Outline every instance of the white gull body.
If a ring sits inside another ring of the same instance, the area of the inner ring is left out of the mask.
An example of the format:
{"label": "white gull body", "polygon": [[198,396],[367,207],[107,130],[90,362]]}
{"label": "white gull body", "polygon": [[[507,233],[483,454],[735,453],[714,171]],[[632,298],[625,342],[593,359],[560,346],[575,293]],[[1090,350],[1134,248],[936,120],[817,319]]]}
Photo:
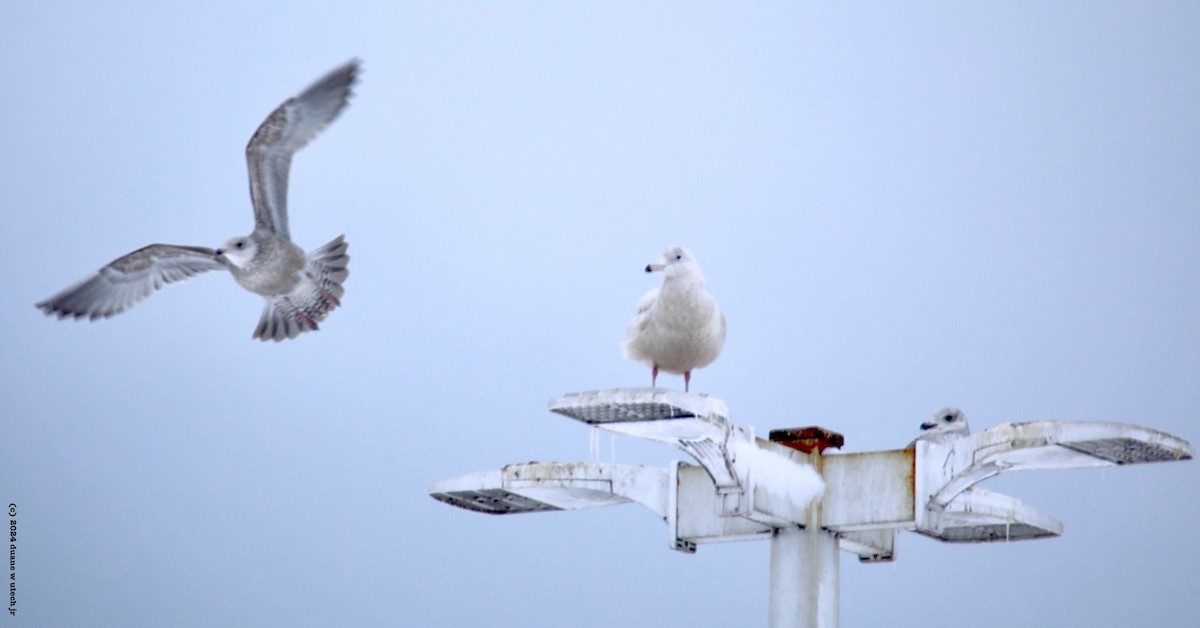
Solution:
{"label": "white gull body", "polygon": [[348,272],[347,244],[341,236],[307,254],[290,239],[287,211],[287,188],[292,157],[341,113],[348,101],[359,67],[356,59],[332,71],[297,96],[286,100],[267,117],[250,139],[246,151],[255,226],[249,235],[229,239],[221,248],[159,244],[153,244],[124,255],[77,284],[36,305],[48,314],[67,317],[96,319],[110,317],[132,307],[163,286],[209,270],[227,269],[245,289],[265,297],[266,304],[253,338],[280,341],[317,328],[317,323],[339,306]]}
{"label": "white gull body", "polygon": [[709,365],[720,355],[726,336],[726,320],[716,301],[705,289],[703,275],[697,262],[688,250],[680,246],[670,246],[659,259],[646,266],[646,272],[664,272],[662,286],[647,293],[640,301],[636,313],[628,325],[622,349],[625,357],[651,366],[653,387],[660,371],[684,375],[686,392],[689,388],[692,371]]}

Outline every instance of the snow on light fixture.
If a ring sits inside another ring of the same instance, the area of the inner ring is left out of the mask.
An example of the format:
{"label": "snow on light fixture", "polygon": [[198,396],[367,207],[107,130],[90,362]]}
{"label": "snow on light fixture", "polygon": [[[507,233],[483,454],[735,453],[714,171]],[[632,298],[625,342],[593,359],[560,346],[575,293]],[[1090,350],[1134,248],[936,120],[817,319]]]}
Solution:
{"label": "snow on light fixture", "polygon": [[1062,535],[1062,523],[1012,497],[976,487],[979,482],[1009,471],[1120,466],[1139,463],[1192,459],[1194,451],[1184,439],[1148,428],[1124,423],[1042,421],[1006,424],[947,440],[917,440],[910,449],[824,454],[842,445],[842,435],[817,427],[772,431],[770,441],[755,437],[752,428],[731,425],[727,405],[707,395],[652,388],[631,388],[572,393],[551,401],[549,410],[595,427],[674,446],[689,454],[700,466],[679,462],[667,468],[625,464],[528,462],[434,482],[429,495],[451,505],[492,515],[581,509],[632,503],[641,504],[667,522],[670,549],[693,553],[703,543],[759,538],[771,538],[770,626],[834,627],[838,622],[839,549],[856,554],[863,563],[893,561],[897,530],[913,531],[945,542],[968,543],[1027,540]]}

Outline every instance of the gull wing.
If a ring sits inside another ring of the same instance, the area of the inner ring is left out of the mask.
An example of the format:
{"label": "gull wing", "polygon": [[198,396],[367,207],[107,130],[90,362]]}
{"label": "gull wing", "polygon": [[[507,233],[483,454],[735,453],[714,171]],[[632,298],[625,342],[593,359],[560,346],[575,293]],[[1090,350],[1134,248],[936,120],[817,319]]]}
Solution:
{"label": "gull wing", "polygon": [[660,289],[656,288],[643,295],[638,304],[636,313],[630,321],[627,327],[627,340],[631,340],[647,328],[650,320],[649,313],[656,301],[659,290]]}
{"label": "gull wing", "polygon": [[358,60],[353,60],[332,71],[297,96],[290,98],[274,110],[257,129],[247,145],[246,152],[256,229],[263,229],[290,240],[287,218],[287,189],[292,156],[309,142],[343,110],[348,101],[359,67]]}
{"label": "gull wing", "polygon": [[211,248],[160,244],[152,244],[118,258],[77,284],[36,305],[48,315],[55,314],[61,319],[67,317],[96,319],[110,317],[135,305],[166,284],[182,280],[203,272],[226,268]]}

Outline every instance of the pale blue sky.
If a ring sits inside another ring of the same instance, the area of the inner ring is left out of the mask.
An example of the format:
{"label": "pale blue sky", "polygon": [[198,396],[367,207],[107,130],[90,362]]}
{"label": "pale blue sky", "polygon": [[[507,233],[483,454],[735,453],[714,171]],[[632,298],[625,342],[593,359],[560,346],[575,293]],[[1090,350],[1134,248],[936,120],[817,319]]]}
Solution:
{"label": "pale blue sky", "polygon": [[[938,407],[960,405],[977,429],[1015,420],[1128,420],[1200,441],[1200,7],[1190,3],[712,3],[158,3],[70,6],[7,2],[0,11],[0,53],[5,75],[0,209],[14,269],[0,295],[0,501],[19,505],[18,618],[0,616],[0,625],[132,625],[729,626],[766,624],[768,547],[764,541],[702,547],[694,557],[668,551],[664,525],[636,506],[575,513],[492,518],[446,507],[425,494],[433,480],[519,461],[587,459],[588,431],[545,410],[546,400],[571,391],[649,384],[647,369],[621,358],[618,344],[638,298],[659,280],[640,271],[669,243],[693,250],[730,322],[725,354],[693,377],[693,389],[726,400],[737,422],[767,429],[817,424],[845,433],[848,451],[901,447]],[[893,565],[862,565],[843,555],[841,610],[844,626],[1188,626],[1200,585],[1200,546],[1191,530],[1200,514],[1200,468],[1192,462],[1108,470],[1031,474],[987,483],[1065,522],[1063,538],[1005,545],[949,546],[905,533]],[[169,287],[131,311],[101,323],[56,322],[32,306],[119,255],[153,241],[214,246],[252,226],[242,148],[275,105],[352,56],[364,61],[353,105],[294,161],[290,202],[292,238],[309,250],[345,232],[353,259],[344,304],[314,333],[280,345],[250,340],[262,302],[219,273]],[[624,439],[615,443],[618,461],[666,465],[673,451]]]}

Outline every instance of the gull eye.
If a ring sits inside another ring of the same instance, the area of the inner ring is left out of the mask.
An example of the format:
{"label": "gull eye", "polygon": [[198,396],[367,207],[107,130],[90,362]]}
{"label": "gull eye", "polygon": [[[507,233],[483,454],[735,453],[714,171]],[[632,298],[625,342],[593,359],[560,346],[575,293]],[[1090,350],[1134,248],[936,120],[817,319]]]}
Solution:
{"label": "gull eye", "polygon": [[239,241],[235,243],[235,248],[239,249],[240,250],[244,248],[245,244],[243,241]]}
{"label": "gull eye", "polygon": [[682,256],[681,254],[677,254],[675,257],[676,260],[682,260]]}

